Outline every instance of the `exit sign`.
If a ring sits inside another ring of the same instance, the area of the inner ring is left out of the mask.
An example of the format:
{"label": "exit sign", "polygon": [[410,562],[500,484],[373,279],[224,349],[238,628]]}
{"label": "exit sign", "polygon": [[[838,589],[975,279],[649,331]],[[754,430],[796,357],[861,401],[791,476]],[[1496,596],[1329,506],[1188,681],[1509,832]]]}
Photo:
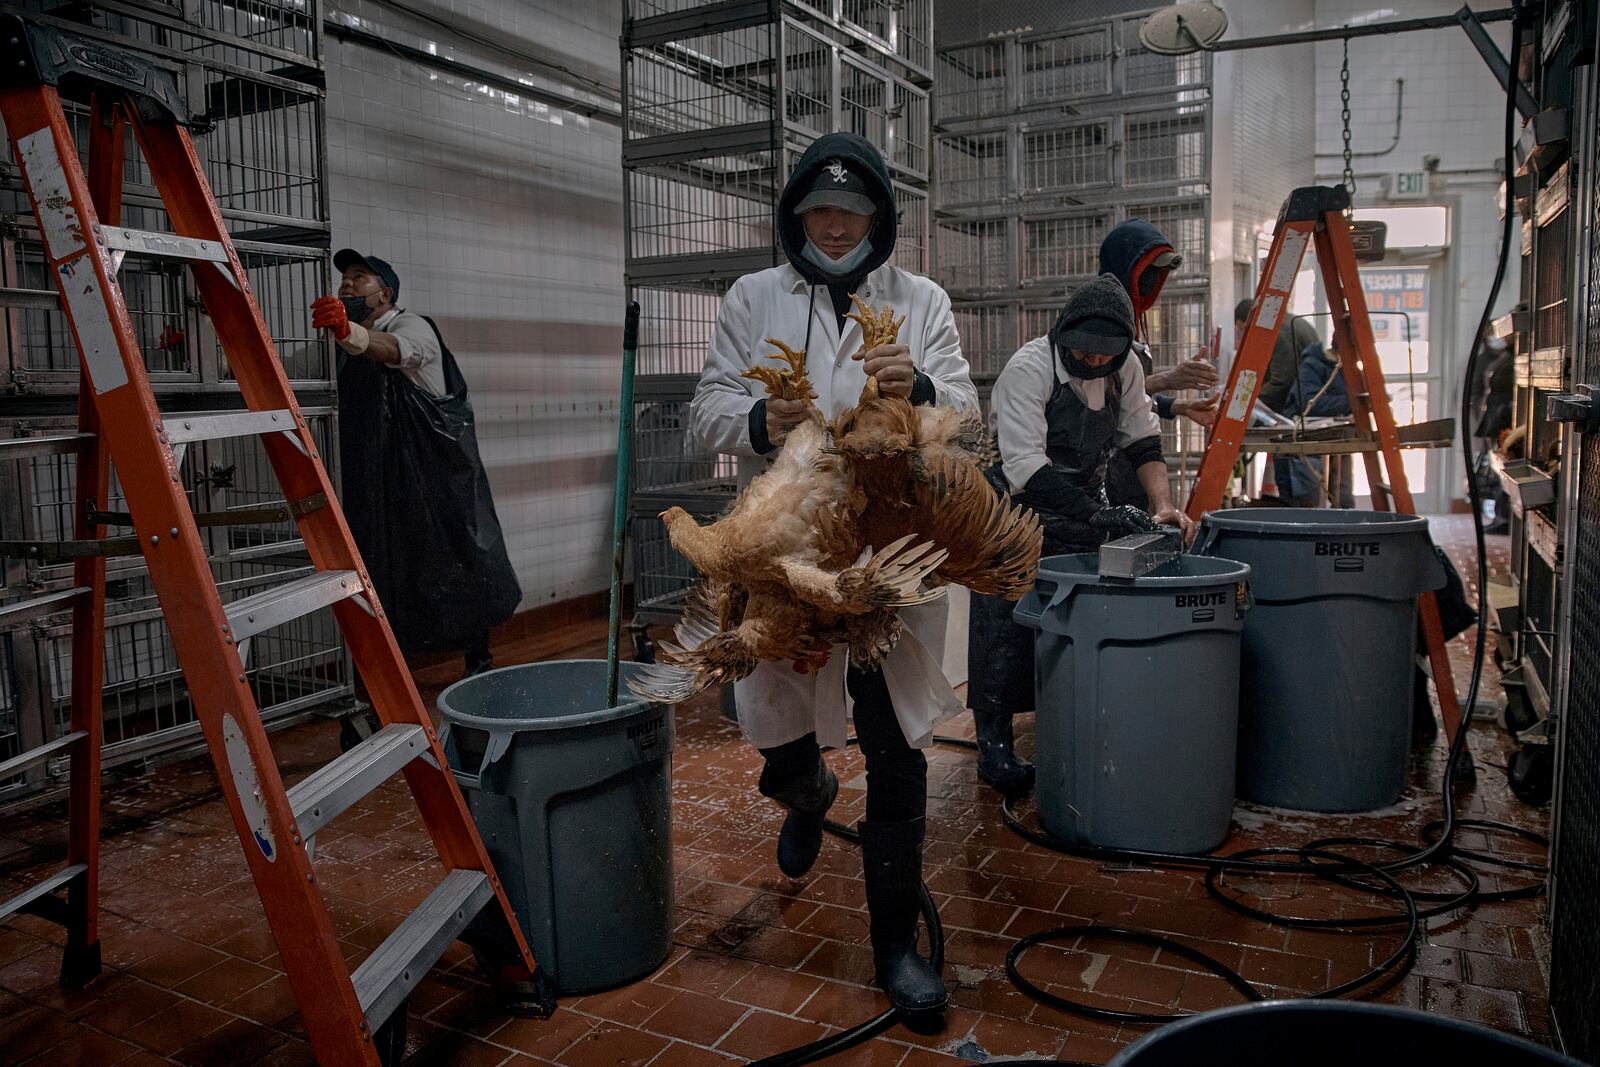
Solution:
{"label": "exit sign", "polygon": [[1400,171],[1392,173],[1389,191],[1389,199],[1394,200],[1425,199],[1428,194],[1426,171]]}

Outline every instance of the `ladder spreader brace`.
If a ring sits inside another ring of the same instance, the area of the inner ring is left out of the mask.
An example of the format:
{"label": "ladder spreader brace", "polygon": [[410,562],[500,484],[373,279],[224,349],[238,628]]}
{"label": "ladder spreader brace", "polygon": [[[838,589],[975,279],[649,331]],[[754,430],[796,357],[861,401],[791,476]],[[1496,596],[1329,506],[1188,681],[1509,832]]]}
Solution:
{"label": "ladder spreader brace", "polygon": [[[1193,520],[1221,506],[1270,359],[1306,250],[1313,245],[1334,325],[1333,343],[1350,398],[1353,423],[1359,433],[1372,435],[1377,447],[1363,453],[1374,509],[1399,512],[1417,514],[1400,455],[1400,442],[1366,306],[1348,220],[1349,193],[1343,186],[1312,186],[1293,190],[1281,210],[1246,328],[1222,394],[1222,403],[1186,509]],[[1419,599],[1419,615],[1446,732],[1453,741],[1461,722],[1461,711],[1434,593],[1426,591]]]}
{"label": "ladder spreader brace", "polygon": [[[8,14],[0,17],[0,111],[38,222],[48,266],[81,357],[80,430],[93,441],[78,443],[78,541],[103,538],[105,494],[112,461],[205,738],[314,1052],[327,1065],[381,1064],[379,1028],[403,1015],[407,997],[452,941],[469,934],[505,984],[531,986],[536,1006],[549,1008],[548,991],[481,840],[364,567],[194,149],[175,74],[150,58]],[[353,974],[348,970],[308,852],[310,836],[398,771],[403,774],[444,867],[444,879]],[[383,728],[290,790],[282,782],[240,654],[249,636],[324,607],[331,607]],[[226,604],[221,597],[180,477],[183,447],[191,440],[258,435],[316,570],[304,578]],[[48,749],[71,754],[69,862],[62,872],[0,908],[56,914],[69,927],[69,968],[98,970],[95,907],[105,562],[101,554],[74,559],[72,729]],[[125,254],[187,261],[248,410],[165,420],[158,410],[116,274]],[[123,132],[131,126],[175,232],[158,235],[119,226]],[[85,92],[91,101],[91,169],[85,176],[62,104],[62,92]]]}

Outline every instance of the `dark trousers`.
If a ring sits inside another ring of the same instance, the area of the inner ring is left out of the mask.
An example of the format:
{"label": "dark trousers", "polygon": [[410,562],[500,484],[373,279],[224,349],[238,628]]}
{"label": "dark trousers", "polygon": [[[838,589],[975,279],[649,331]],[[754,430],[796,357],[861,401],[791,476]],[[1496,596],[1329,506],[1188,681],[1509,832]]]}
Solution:
{"label": "dark trousers", "polygon": [[[900,822],[922,817],[926,810],[926,757],[908,744],[899,725],[882,672],[851,669],[847,675],[847,687],[854,704],[853,715],[856,735],[866,763],[867,779],[866,821],[873,822]],[[767,775],[777,791],[782,785],[813,773],[822,754],[814,733],[777,747],[759,749],[767,765]]]}

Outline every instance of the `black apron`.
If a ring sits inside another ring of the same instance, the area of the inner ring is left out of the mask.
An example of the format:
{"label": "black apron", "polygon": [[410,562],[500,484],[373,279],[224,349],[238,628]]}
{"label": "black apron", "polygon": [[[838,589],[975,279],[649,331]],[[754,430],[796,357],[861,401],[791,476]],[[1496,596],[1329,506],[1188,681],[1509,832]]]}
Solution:
{"label": "black apron", "polygon": [[514,613],[522,593],[510,562],[477,444],[474,419],[466,384],[451,353],[440,337],[446,395],[434,398],[396,370],[341,352],[338,382],[342,504],[347,522],[400,647],[405,651],[460,650]]}
{"label": "black apron", "polygon": [[[1011,714],[1034,707],[1033,674],[1034,631],[1013,622],[1014,600],[974,593],[971,598],[968,638],[968,706],[980,714]],[[1103,501],[1107,463],[1113,447],[1120,409],[1116,378],[1110,378],[1104,407],[1092,412],[1069,386],[1057,380],[1046,408],[1047,431],[1046,454],[1052,465],[1068,474],[1081,489]],[[1014,502],[1032,509],[1040,518],[1044,535],[1043,556],[1094,551],[1102,540],[1099,531],[1087,523],[1042,506],[1025,491],[1013,495]],[[1003,490],[1007,482],[998,464],[986,473],[991,483]]]}

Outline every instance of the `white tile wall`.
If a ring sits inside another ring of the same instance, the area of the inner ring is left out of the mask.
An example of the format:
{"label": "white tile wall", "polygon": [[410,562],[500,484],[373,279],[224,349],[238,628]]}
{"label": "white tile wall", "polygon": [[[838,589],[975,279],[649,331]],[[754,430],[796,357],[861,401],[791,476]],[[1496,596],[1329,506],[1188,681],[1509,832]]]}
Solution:
{"label": "white tile wall", "polygon": [[[486,468],[527,607],[603,589],[609,581],[610,531],[623,304],[620,139],[618,128],[451,78],[395,56],[328,38],[330,180],[335,247],[351,245],[391,260],[402,280],[402,305],[436,319],[470,386]],[[411,1],[473,32],[505,42],[498,50],[438,31],[437,49],[468,63],[518,75],[512,50],[568,58],[575,70],[617,78],[620,5],[489,0],[479,3]],[[420,47],[429,47],[428,27],[383,5],[358,1],[339,5],[368,29]]]}

